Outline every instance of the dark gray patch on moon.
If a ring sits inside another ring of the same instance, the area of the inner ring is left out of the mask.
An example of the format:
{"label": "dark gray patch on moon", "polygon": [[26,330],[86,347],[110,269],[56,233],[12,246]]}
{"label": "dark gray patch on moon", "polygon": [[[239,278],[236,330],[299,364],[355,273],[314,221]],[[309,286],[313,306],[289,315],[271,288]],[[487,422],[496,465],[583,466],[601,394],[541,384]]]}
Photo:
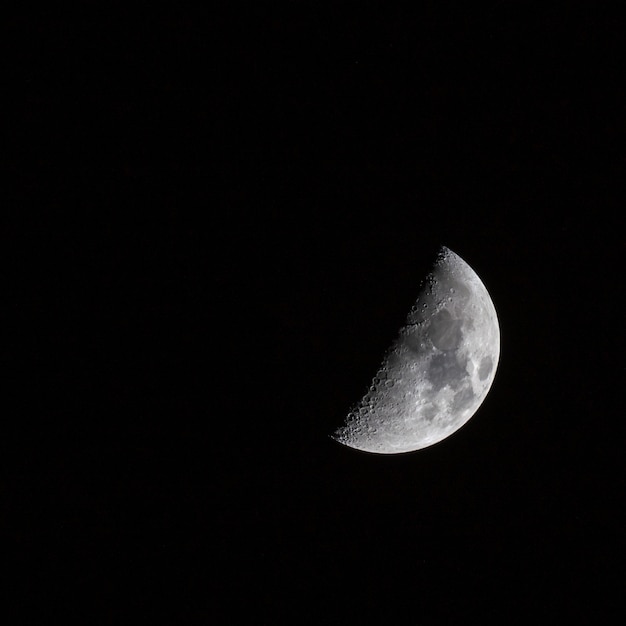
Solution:
{"label": "dark gray patch on moon", "polygon": [[407,335],[404,339],[404,344],[412,353],[416,354],[420,354],[423,350],[422,344],[424,340],[416,333]]}
{"label": "dark gray patch on moon", "polygon": [[488,355],[484,357],[481,361],[478,372],[479,379],[482,381],[486,379],[492,371],[493,367],[492,357]]}
{"label": "dark gray patch on moon", "polygon": [[467,375],[466,368],[467,358],[460,364],[455,353],[451,351],[447,351],[433,356],[428,371],[428,380],[432,383],[434,391],[439,391],[448,384],[453,390],[458,388]]}
{"label": "dark gray patch on moon", "polygon": [[454,396],[452,403],[452,408],[453,412],[459,411],[465,409],[472,401],[474,397],[473,391],[471,387],[466,387],[457,392]]}
{"label": "dark gray patch on moon", "polygon": [[441,350],[455,350],[461,343],[463,338],[462,329],[462,320],[453,318],[450,312],[446,309],[441,309],[433,318],[430,324],[429,332],[429,336],[434,346]]}
{"label": "dark gray patch on moon", "polygon": [[422,418],[428,422],[432,422],[433,418],[434,419],[438,412],[437,408],[433,405],[429,405],[422,410]]}

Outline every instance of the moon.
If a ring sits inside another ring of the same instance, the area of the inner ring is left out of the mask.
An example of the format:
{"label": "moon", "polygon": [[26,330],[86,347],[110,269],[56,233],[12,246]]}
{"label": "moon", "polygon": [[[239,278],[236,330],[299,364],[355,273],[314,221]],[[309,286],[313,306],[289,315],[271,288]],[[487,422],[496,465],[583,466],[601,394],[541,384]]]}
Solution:
{"label": "moon", "polygon": [[485,286],[477,274],[463,259],[446,247],[442,247],[417,299],[395,341],[386,354],[366,394],[349,412],[343,425],[331,437],[340,443],[355,449],[372,453],[389,454],[412,452],[438,443],[462,427],[476,412],[484,400],[493,382],[500,355],[500,331],[495,307]]}

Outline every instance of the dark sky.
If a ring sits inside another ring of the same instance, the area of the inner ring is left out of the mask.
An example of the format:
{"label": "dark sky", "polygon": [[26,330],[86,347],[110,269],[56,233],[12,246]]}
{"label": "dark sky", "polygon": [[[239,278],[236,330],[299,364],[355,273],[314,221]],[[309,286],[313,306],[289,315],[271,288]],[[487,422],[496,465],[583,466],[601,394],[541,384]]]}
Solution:
{"label": "dark sky", "polygon": [[[243,7],[129,10],[121,3],[83,12],[17,10],[6,19],[4,96],[3,155],[5,214],[4,314],[7,334],[1,473],[2,535],[16,554],[10,585],[25,623],[41,611],[53,621],[76,615],[86,623],[211,623],[215,624],[442,623],[529,614],[539,622],[577,618],[592,622],[623,613],[623,284],[626,82],[621,57],[625,24],[619,14],[590,4],[584,9],[549,2],[423,3],[407,8],[395,3],[347,4],[329,9],[301,0],[268,10]],[[502,356],[492,391],[471,421],[448,440],[417,453],[394,456],[366,455],[333,443],[327,436],[361,396],[416,297],[439,246],[448,245],[478,271],[493,299],[501,322]]]}

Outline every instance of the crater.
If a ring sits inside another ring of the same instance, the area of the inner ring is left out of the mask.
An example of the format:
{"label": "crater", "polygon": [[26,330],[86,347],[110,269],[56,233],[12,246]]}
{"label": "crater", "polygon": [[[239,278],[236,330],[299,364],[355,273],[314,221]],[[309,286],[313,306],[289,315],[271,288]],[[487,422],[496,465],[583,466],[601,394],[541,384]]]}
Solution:
{"label": "crater", "polygon": [[447,282],[451,293],[454,294],[454,298],[456,301],[460,301],[464,302],[468,300],[470,296],[470,291],[468,287],[464,284],[458,280],[451,279]]}

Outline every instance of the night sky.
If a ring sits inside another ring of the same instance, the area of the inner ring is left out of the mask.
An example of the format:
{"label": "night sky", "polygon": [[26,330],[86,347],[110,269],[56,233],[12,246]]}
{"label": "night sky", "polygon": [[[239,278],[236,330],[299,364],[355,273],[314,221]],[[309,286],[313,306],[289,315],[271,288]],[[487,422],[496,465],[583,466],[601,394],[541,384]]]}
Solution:
{"label": "night sky", "polygon": [[[14,557],[5,561],[18,623],[43,624],[76,617],[88,624],[411,624],[518,619],[598,623],[623,616],[624,554],[624,175],[626,167],[626,77],[621,60],[626,23],[607,8],[550,2],[421,3],[345,3],[331,8],[296,0],[272,8],[216,7],[129,10],[123,3],[73,12],[16,10],[5,19],[3,167],[5,365],[0,474],[0,533]],[[380,457],[343,447],[328,437],[365,390],[403,322],[441,245],[451,248],[476,270],[492,297],[501,323],[501,357],[492,390],[474,417],[449,439],[416,453]]]}

